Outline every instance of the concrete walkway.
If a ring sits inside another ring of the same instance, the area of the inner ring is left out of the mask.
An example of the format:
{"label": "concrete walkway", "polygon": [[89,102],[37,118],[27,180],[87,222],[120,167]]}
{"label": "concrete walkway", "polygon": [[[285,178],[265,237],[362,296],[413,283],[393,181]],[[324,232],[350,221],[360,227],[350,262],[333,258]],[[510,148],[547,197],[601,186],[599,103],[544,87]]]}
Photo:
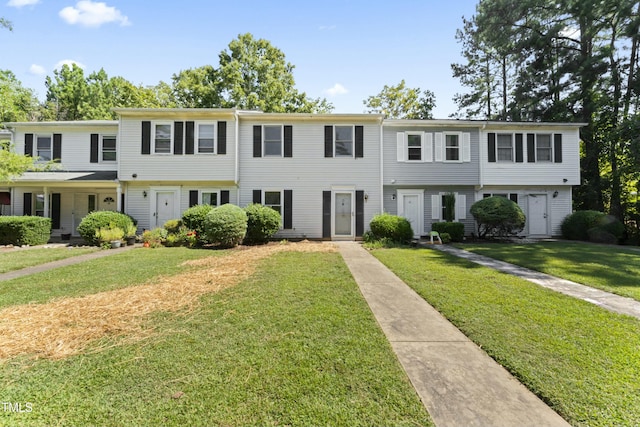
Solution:
{"label": "concrete walkway", "polygon": [[[46,263],[0,274],[0,282],[34,274],[53,269],[83,262],[89,260],[100,258],[124,252],[140,246],[141,245],[135,245],[133,246],[126,246],[116,249],[100,250],[86,254],[84,254]],[[72,251],[75,250],[71,248],[68,250]]]}
{"label": "concrete walkway", "polygon": [[537,426],[570,426],[565,421],[472,342],[394,274],[356,242],[339,242],[337,246],[373,313],[429,413],[438,427],[455,426]]}
{"label": "concrete walkway", "polygon": [[617,295],[567,280],[559,278],[543,273],[518,266],[460,249],[447,245],[433,245],[434,248],[471,261],[478,264],[520,277],[536,284],[573,297],[581,299],[613,312],[632,316],[640,319],[640,302],[630,298]]}

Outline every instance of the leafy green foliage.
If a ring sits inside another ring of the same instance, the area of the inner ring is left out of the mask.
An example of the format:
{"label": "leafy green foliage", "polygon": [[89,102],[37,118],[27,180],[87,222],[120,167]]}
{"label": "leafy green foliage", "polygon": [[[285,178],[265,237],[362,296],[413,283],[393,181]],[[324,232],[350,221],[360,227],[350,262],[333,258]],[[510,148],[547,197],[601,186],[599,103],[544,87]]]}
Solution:
{"label": "leafy green foliage", "polygon": [[0,70],[0,123],[5,122],[10,122],[27,121],[31,119],[35,116],[38,109],[38,100],[33,90],[23,87],[21,82],[16,78],[15,74],[8,70]]}
{"label": "leafy green foliage", "polygon": [[270,207],[253,203],[244,208],[247,216],[247,230],[245,240],[245,244],[262,244],[267,243],[272,236],[280,230],[281,222],[281,214]]}
{"label": "leafy green foliage", "polygon": [[478,225],[478,231],[479,237],[494,236],[499,237],[503,237],[517,234],[524,229],[525,221],[525,216],[520,207],[514,202],[505,197],[497,196],[493,196],[477,201],[471,206],[470,211]]}
{"label": "leafy green foliage", "polygon": [[235,205],[230,204],[226,204],[213,209],[206,215],[204,223],[204,231],[209,242],[222,248],[228,248],[236,246],[241,243],[245,236],[247,229],[247,215],[243,209]]}
{"label": "leafy green foliage", "polygon": [[0,182],[7,182],[21,175],[25,172],[33,167],[34,163],[34,159],[30,156],[23,155],[15,152],[12,144],[5,147],[0,147]]}
{"label": "leafy green foliage", "polygon": [[199,243],[203,244],[208,243],[205,231],[205,219],[207,215],[214,207],[207,204],[200,205],[194,205],[182,213],[182,222],[184,226],[191,230],[195,231]]}
{"label": "leafy green foliage", "polygon": [[373,217],[370,223],[370,229],[374,239],[382,239],[386,238],[397,243],[408,243],[413,237],[413,231],[409,222],[407,219],[399,216],[386,213],[382,213]]}
{"label": "leafy green foliage", "polygon": [[458,242],[462,242],[464,239],[464,234],[465,228],[463,223],[457,222],[433,222],[432,225],[432,231],[436,231],[440,234],[440,238],[444,240],[442,237],[443,234],[448,234],[451,241]]}
{"label": "leafy green foliage", "polygon": [[100,240],[96,235],[97,231],[104,228],[108,229],[117,228],[123,231],[128,229],[133,223],[129,216],[116,211],[93,211],[83,218],[77,228],[80,235],[87,243],[94,245],[98,245],[102,242]]}
{"label": "leafy green foliage", "polygon": [[11,244],[16,245],[39,245],[46,244],[50,237],[52,223],[50,218],[45,218],[37,216],[0,216],[0,244],[7,245]]}
{"label": "leafy green foliage", "polygon": [[380,93],[374,96],[370,96],[363,102],[368,113],[373,113],[384,114],[387,118],[396,119],[429,119],[433,118],[432,111],[435,106],[435,97],[434,93],[428,90],[423,91],[418,88],[407,88],[404,79],[398,85],[392,86],[385,85]]}
{"label": "leafy green foliage", "polygon": [[591,241],[599,243],[617,243],[622,237],[624,233],[624,226],[620,221],[613,217],[597,211],[587,210],[585,211],[577,211],[567,216],[561,224],[561,229],[563,238],[571,240],[576,240]]}

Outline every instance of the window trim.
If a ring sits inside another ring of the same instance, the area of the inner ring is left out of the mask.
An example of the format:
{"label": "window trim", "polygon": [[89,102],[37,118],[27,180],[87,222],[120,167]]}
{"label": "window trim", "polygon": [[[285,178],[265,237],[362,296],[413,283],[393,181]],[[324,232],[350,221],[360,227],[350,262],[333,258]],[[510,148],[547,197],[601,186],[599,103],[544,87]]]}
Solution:
{"label": "window trim", "polygon": [[[34,143],[35,147],[34,148],[35,157],[39,163],[53,161],[53,153],[54,149],[53,144],[54,138],[53,134],[34,134]],[[46,138],[47,136],[49,139],[49,147],[50,159],[44,159],[39,155],[38,142],[39,138]]]}
{"label": "window trim", "polygon": [[[199,121],[194,123],[194,155],[216,155],[218,151],[217,128],[217,122],[213,121]],[[200,152],[200,125],[213,126],[213,152]]]}
{"label": "window trim", "polygon": [[[157,155],[173,155],[174,139],[174,122],[170,121],[152,121],[151,126],[152,135],[151,133],[152,154]],[[167,125],[170,127],[169,134],[169,148],[167,152],[156,152],[157,142],[156,138],[157,134],[157,126],[164,126]]]}
{"label": "window trim", "polygon": [[[405,162],[412,163],[421,163],[427,161],[423,158],[424,146],[426,143],[425,139],[426,139],[424,132],[420,131],[406,131],[404,136],[405,142],[404,140],[405,158]],[[416,160],[414,159],[410,159],[409,152],[410,149],[409,144],[409,136],[419,136],[420,140],[420,147],[412,147],[410,148],[418,149],[420,154],[420,158]]]}
{"label": "window trim", "polygon": [[[554,139],[553,141],[554,135],[551,133],[535,133],[535,163],[554,163]],[[549,136],[549,144],[548,148],[550,156],[549,160],[539,160],[538,149],[539,151],[538,138],[541,136]]]}
{"label": "window trim", "polygon": [[[508,133],[496,133],[496,163],[515,163],[515,137],[514,133]],[[510,138],[510,146],[511,152],[510,159],[506,160],[507,159],[500,159],[499,152],[500,154],[499,139],[500,135],[504,136],[508,135]]]}
{"label": "window trim", "polygon": [[221,190],[219,189],[213,189],[205,188],[203,189],[199,189],[198,192],[198,203],[200,204],[204,204],[203,201],[203,194],[206,193],[215,193],[216,195],[217,201],[217,205],[214,206],[216,207],[220,206],[221,196]]}
{"label": "window trim", "polygon": [[[116,134],[100,134],[99,139],[99,159],[100,163],[108,163],[110,164],[117,163],[118,159],[117,152],[118,154],[118,140]],[[116,156],[114,160],[104,160],[104,138],[109,139],[113,139],[115,142],[115,146],[113,152]]]}
{"label": "window trim", "polygon": [[[284,157],[284,124],[263,124],[261,131],[262,142],[261,140],[262,148],[262,157],[280,158]],[[266,145],[267,140],[266,139],[266,127],[280,128],[280,154],[267,154]]]}
{"label": "window trim", "polygon": [[[333,158],[355,158],[355,125],[344,124],[346,125],[333,125]],[[351,155],[338,155],[336,150],[337,142],[337,127],[351,128]]]}
{"label": "window trim", "polygon": [[[443,163],[463,163],[463,135],[462,137],[463,132],[458,132],[444,131],[443,134],[443,141],[442,145],[443,153]],[[451,136],[457,136],[457,142],[458,160],[449,160],[447,157],[447,136]]]}
{"label": "window trim", "polygon": [[[276,206],[280,206],[280,230],[284,230],[284,207],[285,209],[284,202],[285,202],[284,197],[284,189],[262,189],[262,205],[269,207]],[[280,205],[270,205],[266,203],[266,193],[279,193],[280,197]]]}

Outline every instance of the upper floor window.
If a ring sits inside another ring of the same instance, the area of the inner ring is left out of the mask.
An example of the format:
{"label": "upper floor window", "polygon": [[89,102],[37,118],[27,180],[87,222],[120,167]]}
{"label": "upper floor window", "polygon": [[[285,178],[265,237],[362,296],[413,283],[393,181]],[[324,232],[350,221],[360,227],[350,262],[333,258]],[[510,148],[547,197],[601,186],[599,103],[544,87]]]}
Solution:
{"label": "upper floor window", "polygon": [[156,123],[154,131],[154,153],[165,154],[171,154],[171,143],[172,127],[170,123]]}
{"label": "upper floor window", "polygon": [[407,133],[407,161],[422,161],[422,146],[423,142],[422,133]]}
{"label": "upper floor window", "polygon": [[456,162],[460,161],[460,134],[453,134],[445,133],[445,161],[451,161]]}
{"label": "upper floor window", "polygon": [[537,134],[536,137],[536,161],[552,162],[552,149],[551,134]]}
{"label": "upper floor window", "polygon": [[211,154],[215,152],[215,125],[206,123],[198,123],[197,128],[197,152],[202,154],[207,153]]}
{"label": "upper floor window", "polygon": [[497,134],[497,161],[513,161],[513,139],[511,134]]}
{"label": "upper floor window", "polygon": [[116,145],[116,136],[102,136],[102,151],[101,149],[102,157],[102,162],[112,162],[117,160]]}
{"label": "upper floor window", "polygon": [[335,126],[334,145],[334,153],[335,157],[353,157],[353,126]]}
{"label": "upper floor window", "polygon": [[283,143],[282,134],[282,126],[278,125],[277,126],[271,125],[264,125],[263,142],[264,149],[263,147],[264,156],[282,156],[282,147]]}
{"label": "upper floor window", "polygon": [[51,135],[37,135],[36,140],[36,155],[40,160],[44,161],[48,161],[52,160],[52,139]]}

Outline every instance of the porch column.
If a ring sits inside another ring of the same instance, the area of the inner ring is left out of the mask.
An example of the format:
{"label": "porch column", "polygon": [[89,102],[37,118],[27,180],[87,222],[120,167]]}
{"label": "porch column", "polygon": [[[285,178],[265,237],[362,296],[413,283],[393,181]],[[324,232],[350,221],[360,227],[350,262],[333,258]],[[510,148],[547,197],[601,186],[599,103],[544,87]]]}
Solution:
{"label": "porch column", "polygon": [[43,215],[46,219],[50,217],[49,208],[50,210],[49,195],[50,195],[48,187],[43,187],[44,199],[44,211]]}
{"label": "porch column", "polygon": [[116,202],[116,210],[117,212],[121,212],[123,211],[122,200],[122,186],[120,182],[118,181],[117,187]]}

